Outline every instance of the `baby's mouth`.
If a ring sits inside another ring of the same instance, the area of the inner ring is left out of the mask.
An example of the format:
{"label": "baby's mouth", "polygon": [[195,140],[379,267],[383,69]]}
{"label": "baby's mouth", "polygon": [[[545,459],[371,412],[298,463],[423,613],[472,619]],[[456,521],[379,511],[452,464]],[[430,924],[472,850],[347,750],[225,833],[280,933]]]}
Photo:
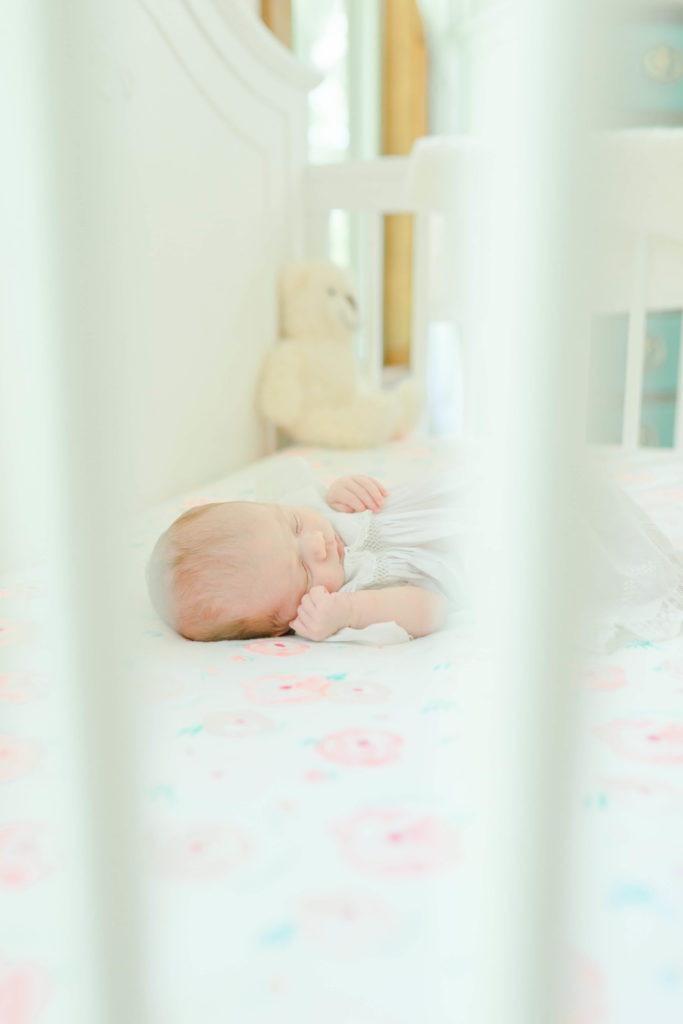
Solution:
{"label": "baby's mouth", "polygon": [[335,532],[335,539],[337,550],[338,555],[341,563],[343,563],[344,557],[344,546],[339,536]]}

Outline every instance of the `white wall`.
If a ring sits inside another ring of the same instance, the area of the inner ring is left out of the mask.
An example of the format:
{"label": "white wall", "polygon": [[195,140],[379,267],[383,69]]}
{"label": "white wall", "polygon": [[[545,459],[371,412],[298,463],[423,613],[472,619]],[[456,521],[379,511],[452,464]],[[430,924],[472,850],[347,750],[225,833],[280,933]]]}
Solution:
{"label": "white wall", "polygon": [[[85,52],[74,43],[83,13],[74,0],[65,0],[65,31],[54,59],[68,70],[62,92],[45,79],[41,33],[40,4],[6,4],[1,29],[4,119],[13,142],[3,162],[2,335],[7,350],[0,373],[1,572],[41,558],[49,530],[51,444],[58,417],[72,417],[71,406],[87,392],[109,441],[128,467],[132,508],[152,503],[229,472],[266,453],[268,436],[256,409],[256,393],[264,353],[277,337],[277,273],[284,260],[301,254],[300,182],[306,155],[306,99],[315,77],[275,41],[271,33],[236,0],[194,0],[174,5],[162,0],[124,0],[91,8]],[[109,470],[103,436],[100,457],[94,444],[87,470],[95,476]],[[84,439],[74,430],[73,452]],[[89,289],[94,274],[102,293]],[[57,401],[53,410],[42,390]]]}

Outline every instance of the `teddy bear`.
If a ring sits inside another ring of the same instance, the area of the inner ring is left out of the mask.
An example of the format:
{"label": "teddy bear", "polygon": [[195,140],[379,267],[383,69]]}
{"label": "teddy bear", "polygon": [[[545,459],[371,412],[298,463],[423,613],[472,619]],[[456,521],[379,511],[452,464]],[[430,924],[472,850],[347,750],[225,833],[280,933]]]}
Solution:
{"label": "teddy bear", "polygon": [[327,262],[308,262],[288,265],[283,271],[280,280],[280,337],[267,354],[260,384],[259,403],[261,413],[293,441],[306,444],[345,448],[371,447],[406,435],[416,423],[421,407],[420,389],[414,380],[406,379],[391,390],[371,389],[361,381],[352,338],[360,323],[355,296],[348,273],[340,266]]}

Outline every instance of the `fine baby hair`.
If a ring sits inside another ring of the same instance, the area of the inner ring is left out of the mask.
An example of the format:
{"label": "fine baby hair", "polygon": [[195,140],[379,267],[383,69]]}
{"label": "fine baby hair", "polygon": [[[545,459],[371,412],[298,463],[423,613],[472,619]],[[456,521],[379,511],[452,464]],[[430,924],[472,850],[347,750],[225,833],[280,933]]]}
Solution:
{"label": "fine baby hair", "polygon": [[247,502],[209,503],[189,510],[176,519],[157,541],[147,567],[147,583],[152,603],[161,618],[188,639],[202,641],[241,639],[280,635],[288,630],[288,624],[273,613],[246,616],[238,611],[249,604],[250,550],[255,539]]}

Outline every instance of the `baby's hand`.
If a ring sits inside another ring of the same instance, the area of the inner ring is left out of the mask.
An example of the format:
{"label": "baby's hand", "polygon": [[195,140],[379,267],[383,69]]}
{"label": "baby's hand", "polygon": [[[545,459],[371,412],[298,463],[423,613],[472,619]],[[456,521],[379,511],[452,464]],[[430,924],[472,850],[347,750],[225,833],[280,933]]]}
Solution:
{"label": "baby's hand", "polygon": [[332,508],[338,511],[347,513],[360,512],[366,509],[370,509],[374,512],[379,511],[388,492],[385,487],[373,478],[361,475],[353,475],[340,478],[333,483],[328,490],[326,497],[327,504]]}
{"label": "baby's hand", "polygon": [[320,641],[333,634],[348,624],[350,616],[349,594],[336,592],[331,594],[323,586],[317,585],[304,595],[298,608],[296,618],[288,624],[297,634],[314,641]]}

